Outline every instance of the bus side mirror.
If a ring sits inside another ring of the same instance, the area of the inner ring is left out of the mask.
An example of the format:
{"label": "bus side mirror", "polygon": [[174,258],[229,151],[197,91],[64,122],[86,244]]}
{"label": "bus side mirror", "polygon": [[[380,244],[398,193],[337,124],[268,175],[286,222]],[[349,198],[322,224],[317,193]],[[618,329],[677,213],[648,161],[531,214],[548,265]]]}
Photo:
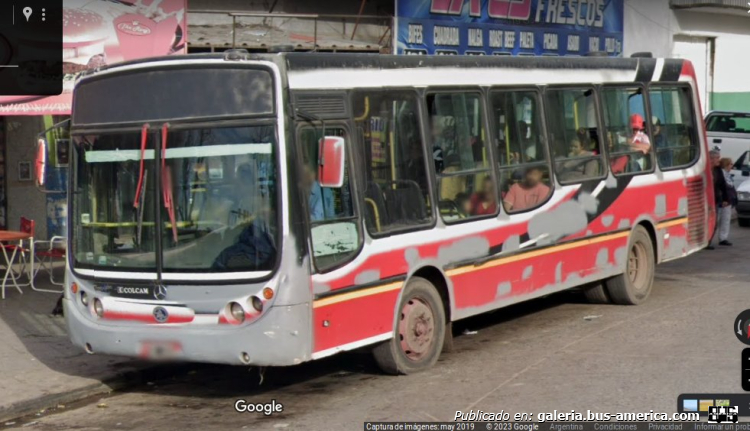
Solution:
{"label": "bus side mirror", "polygon": [[333,188],[338,188],[342,187],[344,179],[345,155],[345,138],[337,136],[326,136],[320,141],[318,171],[318,177],[319,183],[322,187]]}
{"label": "bus side mirror", "polygon": [[47,145],[46,140],[39,138],[37,144],[35,166],[35,182],[37,187],[42,188],[45,184],[46,169],[47,153]]}

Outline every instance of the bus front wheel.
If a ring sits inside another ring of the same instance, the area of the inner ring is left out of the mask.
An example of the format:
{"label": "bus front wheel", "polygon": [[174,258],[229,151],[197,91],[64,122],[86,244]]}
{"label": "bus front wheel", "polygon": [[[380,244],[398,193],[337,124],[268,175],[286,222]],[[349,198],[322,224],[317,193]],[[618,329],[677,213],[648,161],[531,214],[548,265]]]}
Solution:
{"label": "bus front wheel", "polygon": [[610,279],[605,282],[608,294],[613,303],[624,305],[636,305],[646,300],[652,289],[655,270],[655,254],[653,244],[647,231],[641,226],[637,226],[630,236],[624,273]]}
{"label": "bus front wheel", "polygon": [[422,277],[413,277],[406,286],[397,310],[393,338],[377,346],[373,350],[374,358],[381,369],[390,374],[410,374],[424,370],[432,366],[436,363],[442,349],[445,337],[446,321],[445,313],[440,295],[432,283]]}

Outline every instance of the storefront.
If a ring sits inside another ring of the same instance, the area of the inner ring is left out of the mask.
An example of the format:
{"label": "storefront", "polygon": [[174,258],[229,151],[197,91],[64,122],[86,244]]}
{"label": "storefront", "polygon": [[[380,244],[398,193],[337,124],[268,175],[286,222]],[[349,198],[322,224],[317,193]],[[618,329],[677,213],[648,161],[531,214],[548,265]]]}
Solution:
{"label": "storefront", "polygon": [[[12,96],[0,97],[0,213],[0,229],[18,229],[20,217],[32,218],[36,223],[36,238],[45,238],[66,234],[67,216],[66,191],[67,183],[69,138],[65,130],[51,127],[68,118],[71,110],[72,88],[77,75],[86,70],[117,62],[153,56],[185,53],[187,42],[186,12],[187,0],[131,0],[115,2],[104,0],[65,0],[63,11],[63,94],[47,97]],[[54,193],[39,193],[32,180],[36,141],[39,134],[46,130],[44,135],[50,149],[46,174],[46,188]],[[127,101],[112,101],[112,103],[127,103]]]}
{"label": "storefront", "polygon": [[595,52],[610,56],[620,56],[622,52],[623,36],[623,0],[396,0],[395,46],[397,54],[482,55],[580,56]]}

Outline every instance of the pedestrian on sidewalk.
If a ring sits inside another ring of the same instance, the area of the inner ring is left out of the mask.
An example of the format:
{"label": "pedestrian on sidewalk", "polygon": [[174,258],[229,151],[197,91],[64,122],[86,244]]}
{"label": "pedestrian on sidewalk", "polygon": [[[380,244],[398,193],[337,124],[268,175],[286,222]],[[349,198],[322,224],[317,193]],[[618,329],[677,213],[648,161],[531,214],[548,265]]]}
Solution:
{"label": "pedestrian on sidewalk", "polygon": [[730,246],[733,244],[728,240],[731,221],[731,217],[733,209],[737,204],[737,195],[732,178],[731,171],[733,163],[730,158],[721,158],[720,165],[726,185],[726,195],[725,199],[729,204],[720,208],[720,214],[718,218],[719,222],[719,245]]}
{"label": "pedestrian on sidewalk", "polygon": [[[712,172],[716,210],[716,223],[707,247],[705,248],[709,250],[714,250],[713,240],[721,223],[722,208],[727,207],[731,208],[730,204],[727,200],[727,183],[721,165],[721,156],[719,150],[715,149],[709,152],[710,158],[710,162],[712,166]],[[730,216],[731,218],[731,211],[729,211]]]}

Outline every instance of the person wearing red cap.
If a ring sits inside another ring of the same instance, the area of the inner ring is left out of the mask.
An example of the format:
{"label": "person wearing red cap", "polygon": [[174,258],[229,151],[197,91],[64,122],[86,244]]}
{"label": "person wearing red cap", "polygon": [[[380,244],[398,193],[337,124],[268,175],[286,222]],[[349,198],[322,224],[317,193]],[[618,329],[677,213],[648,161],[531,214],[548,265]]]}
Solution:
{"label": "person wearing red cap", "polygon": [[649,138],[645,132],[645,122],[643,116],[637,113],[631,115],[630,120],[632,132],[633,133],[628,142],[630,148],[634,151],[638,151],[644,154],[644,155],[649,153],[651,148],[651,143]]}

